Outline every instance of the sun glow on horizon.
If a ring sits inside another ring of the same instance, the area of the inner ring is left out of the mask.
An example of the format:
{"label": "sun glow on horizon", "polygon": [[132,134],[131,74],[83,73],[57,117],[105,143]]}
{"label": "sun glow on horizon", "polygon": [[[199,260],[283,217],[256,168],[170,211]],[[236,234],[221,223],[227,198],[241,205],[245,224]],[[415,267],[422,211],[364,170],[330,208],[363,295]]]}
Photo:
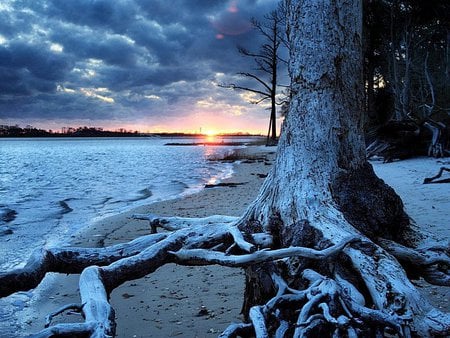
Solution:
{"label": "sun glow on horizon", "polygon": [[203,133],[207,136],[215,136],[219,133],[217,131],[210,129],[212,130],[207,130]]}
{"label": "sun glow on horizon", "polygon": [[206,142],[216,142],[217,140],[217,135],[220,134],[216,131],[212,129],[208,129],[202,134],[205,135]]}

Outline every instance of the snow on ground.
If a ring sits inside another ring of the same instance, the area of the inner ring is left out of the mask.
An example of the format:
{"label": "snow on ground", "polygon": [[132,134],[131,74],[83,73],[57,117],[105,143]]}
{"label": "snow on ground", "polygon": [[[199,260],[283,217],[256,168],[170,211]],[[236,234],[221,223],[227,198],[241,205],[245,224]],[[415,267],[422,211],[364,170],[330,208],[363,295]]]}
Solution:
{"label": "snow on ground", "polygon": [[[450,159],[438,159],[423,157],[389,163],[383,163],[380,161],[371,161],[377,175],[393,188],[399,194],[403,201],[408,214],[417,224],[425,230],[430,232],[443,244],[450,239],[450,183],[434,184],[423,184],[424,178],[436,176],[441,166],[450,167]],[[450,178],[450,173],[444,173],[441,178]]]}
{"label": "snow on ground", "polygon": [[[407,213],[414,221],[418,227],[431,234],[434,239],[440,244],[445,245],[450,243],[450,183],[432,184],[423,184],[424,178],[432,177],[436,175],[442,166],[450,167],[450,159],[436,159],[424,157],[389,163],[383,163],[380,161],[371,161],[377,175],[393,188],[399,194],[403,201]],[[427,298],[433,306],[442,311],[446,312],[450,312],[450,287],[431,285],[422,280],[412,281],[425,298]],[[441,178],[450,178],[449,172],[443,174]]]}

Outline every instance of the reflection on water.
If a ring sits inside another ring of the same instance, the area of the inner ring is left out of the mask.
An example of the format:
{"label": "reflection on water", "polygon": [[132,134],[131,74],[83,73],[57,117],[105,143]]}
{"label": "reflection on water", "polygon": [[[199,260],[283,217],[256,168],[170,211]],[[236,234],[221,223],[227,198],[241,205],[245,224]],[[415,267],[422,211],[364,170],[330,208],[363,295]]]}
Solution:
{"label": "reflection on water", "polygon": [[[12,229],[13,235],[0,236],[0,268],[7,269],[22,265],[33,249],[66,241],[79,229],[97,219],[121,212],[136,206],[183,195],[197,191],[207,183],[216,182],[231,174],[231,165],[207,160],[211,157],[221,158],[225,152],[231,152],[231,147],[190,146],[182,147],[170,147],[163,145],[171,140],[157,138],[99,139],[0,139],[0,215],[7,215],[0,221]],[[196,142],[192,139],[186,139],[182,142]]]}

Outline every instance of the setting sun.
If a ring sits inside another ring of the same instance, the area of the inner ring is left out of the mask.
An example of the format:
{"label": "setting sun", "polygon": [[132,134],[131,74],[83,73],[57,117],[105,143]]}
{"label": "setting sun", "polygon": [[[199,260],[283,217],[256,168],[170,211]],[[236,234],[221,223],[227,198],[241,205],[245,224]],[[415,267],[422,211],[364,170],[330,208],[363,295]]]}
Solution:
{"label": "setting sun", "polygon": [[203,133],[207,136],[216,136],[218,133],[214,130],[208,130]]}
{"label": "setting sun", "polygon": [[207,130],[204,132],[205,138],[206,136],[206,141],[211,143],[212,142],[216,142],[216,137],[218,134],[219,133],[214,130]]}

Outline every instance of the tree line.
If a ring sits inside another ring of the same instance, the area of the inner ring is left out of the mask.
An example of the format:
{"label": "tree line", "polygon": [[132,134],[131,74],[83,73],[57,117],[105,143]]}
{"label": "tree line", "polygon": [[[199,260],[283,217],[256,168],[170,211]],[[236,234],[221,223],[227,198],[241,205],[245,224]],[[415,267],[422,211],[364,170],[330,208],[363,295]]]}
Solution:
{"label": "tree line", "polygon": [[103,130],[103,128],[93,127],[87,127],[87,126],[75,128],[63,128],[63,132],[58,132],[36,128],[31,126],[27,126],[23,128],[16,125],[11,126],[7,125],[0,125],[0,137],[108,137],[131,136],[139,136],[138,131],[128,131],[122,128],[116,131]]}
{"label": "tree line", "polygon": [[[450,83],[449,79],[450,41],[450,22],[449,18],[450,6],[448,1],[436,0],[429,1],[405,0],[363,0],[363,44],[364,64],[363,71],[365,87],[364,92],[365,103],[362,113],[367,145],[371,147],[368,155],[380,154],[386,157],[394,155],[398,157],[417,155],[416,151],[438,157],[448,155],[449,139],[447,127],[450,123]],[[253,59],[255,68],[251,71],[237,73],[242,77],[242,81],[253,80],[253,86],[236,83],[220,85],[223,87],[247,91],[258,97],[250,102],[256,104],[269,102],[270,117],[269,122],[268,143],[275,143],[277,138],[276,123],[277,116],[284,116],[290,100],[290,83],[281,83],[288,71],[288,63],[282,56],[289,53],[290,32],[285,29],[286,7],[283,0],[276,9],[264,17],[264,22],[252,20],[255,31],[262,36],[263,42],[258,51],[251,51],[242,46],[237,47],[240,54]]]}

